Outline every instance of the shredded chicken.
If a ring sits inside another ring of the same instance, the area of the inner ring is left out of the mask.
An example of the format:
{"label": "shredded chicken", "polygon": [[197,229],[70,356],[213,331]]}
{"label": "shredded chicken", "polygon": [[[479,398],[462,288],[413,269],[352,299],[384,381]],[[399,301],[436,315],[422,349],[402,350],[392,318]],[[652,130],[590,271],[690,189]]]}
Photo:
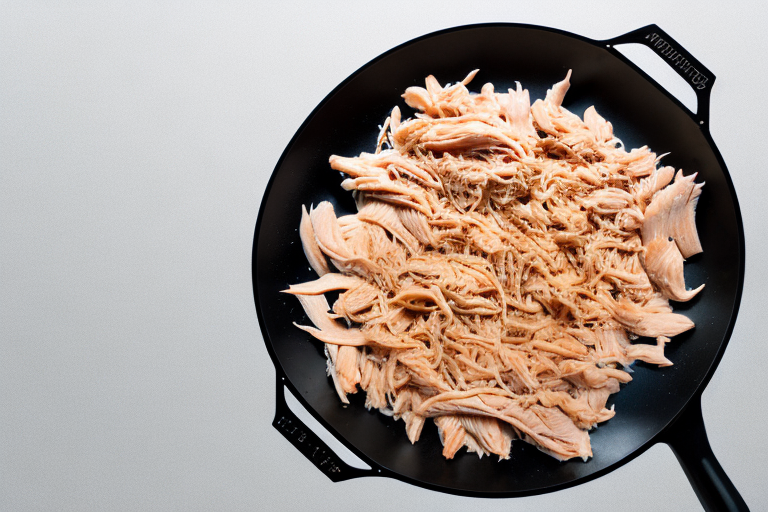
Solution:
{"label": "shredded chicken", "polygon": [[[562,107],[572,73],[531,105],[529,93],[521,85],[500,94],[488,83],[477,94],[467,90],[476,70],[461,82],[443,88],[431,75],[423,88],[410,86],[402,97],[417,114],[404,121],[398,106],[381,127],[375,151],[354,157],[330,156],[330,167],[347,175],[341,187],[353,192],[359,212],[339,217],[329,201],[303,211],[299,233],[307,259],[320,278],[285,290],[297,296],[313,326],[298,326],[326,344],[329,374],[342,401],[361,388],[366,394],[366,406],[404,421],[409,440],[417,441],[427,418],[435,420],[448,459],[463,447],[478,454],[508,458],[513,438],[523,439],[560,460],[593,455],[587,430],[615,415],[608,397],[631,379],[629,366],[636,360],[662,366],[672,365],[663,352],[670,338],[695,326],[687,317],[673,312],[668,300],[688,301],[704,288],[686,289],[682,260],[701,251],[693,214],[703,185],[671,167],[658,167],[660,158],[647,147],[626,151],[609,123],[590,106],[581,118]],[[323,294],[333,291],[340,293],[331,310]],[[639,336],[655,338],[656,343],[632,343]]]}

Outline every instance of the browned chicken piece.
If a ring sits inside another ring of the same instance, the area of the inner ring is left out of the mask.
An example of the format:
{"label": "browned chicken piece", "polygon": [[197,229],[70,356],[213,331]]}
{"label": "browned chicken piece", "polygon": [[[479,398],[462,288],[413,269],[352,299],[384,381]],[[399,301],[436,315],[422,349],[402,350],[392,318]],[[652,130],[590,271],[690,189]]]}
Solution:
{"label": "browned chicken piece", "polygon": [[466,118],[443,118],[428,122],[423,119],[415,119],[402,123],[393,134],[393,139],[397,147],[417,148],[424,151],[436,151],[460,154],[468,151],[485,150],[493,148],[501,148],[509,150],[506,154],[519,158],[524,157],[526,153],[519,141],[512,138],[510,133],[502,128],[487,123],[482,117],[474,116],[466,116]]}
{"label": "browned chicken piece", "polygon": [[472,106],[471,98],[466,87],[472,80],[479,70],[476,69],[469,73],[462,82],[443,88],[434,76],[428,76],[425,81],[426,88],[416,87],[408,87],[402,97],[410,107],[421,111],[434,118],[439,118],[459,115],[463,111]]}
{"label": "browned chicken piece", "polygon": [[497,419],[485,417],[466,415],[447,415],[434,418],[441,441],[444,445],[443,456],[451,460],[462,447],[467,447],[468,452],[475,453],[481,458],[485,455],[496,454],[502,459],[509,458],[513,433],[511,428],[506,428]]}
{"label": "browned chicken piece", "polygon": [[335,290],[346,290],[357,287],[367,282],[359,277],[335,273],[328,273],[322,275],[319,279],[294,285],[290,285],[288,289],[283,292],[296,295],[318,295]]}
{"label": "browned chicken piece", "polygon": [[434,420],[437,427],[440,439],[444,447],[442,454],[447,459],[452,459],[455,455],[465,444],[465,440],[467,437],[466,429],[462,426],[458,416],[452,415],[447,415],[438,417]]}
{"label": "browned chicken piece", "polygon": [[590,429],[599,423],[606,421],[614,416],[615,412],[604,407],[599,410],[595,410],[589,403],[589,397],[587,393],[582,392],[577,399],[567,392],[563,391],[541,390],[536,395],[540,404],[545,407],[557,407],[570,417],[576,426],[582,429]]}
{"label": "browned chicken piece", "polygon": [[525,141],[531,146],[537,137],[536,131],[533,126],[530,114],[530,99],[529,92],[522,88],[521,82],[516,82],[516,89],[509,89],[507,95],[497,95],[496,100],[503,114],[505,120],[509,125],[509,129],[512,136],[515,140]]}
{"label": "browned chicken piece", "polygon": [[514,436],[513,430],[505,423],[493,418],[478,416],[463,415],[458,418],[466,432],[465,439],[465,443],[470,453],[475,453],[480,457],[493,454],[498,455],[500,459],[505,459],[509,458],[511,448],[511,444]]}
{"label": "browned chicken piece", "polygon": [[[299,233],[307,260],[320,278],[291,286],[285,291],[297,297],[312,325],[298,326],[325,343],[328,374],[342,402],[348,403],[347,394],[363,390],[366,407],[403,421],[408,439],[415,444],[428,418],[436,423],[446,458],[453,459],[462,447],[473,453],[509,458],[513,439],[522,439],[559,460],[592,456],[588,430],[622,412],[609,406],[610,396],[632,381],[630,365],[637,361],[660,366],[672,365],[664,350],[671,337],[695,327],[690,318],[673,312],[668,301],[688,301],[703,289],[686,290],[683,259],[702,251],[693,217],[702,185],[669,166],[659,167],[660,158],[646,146],[627,151],[608,122],[590,106],[581,118],[563,107],[572,72],[534,103],[520,84],[504,93],[485,83],[479,94],[468,91],[476,70],[459,83],[443,86],[431,75],[422,87],[409,87],[402,97],[418,114],[407,120],[395,106],[377,134],[375,152],[329,158],[331,168],[346,175],[341,188],[352,192],[357,212],[338,217],[326,200],[309,211],[303,206]],[[656,344],[630,342],[639,336],[656,337]],[[331,309],[325,293],[339,294]]]}
{"label": "browned chicken piece", "polygon": [[330,269],[326,258],[316,241],[313,227],[308,213],[306,207],[302,204],[302,214],[299,231],[304,252],[310,265],[319,276],[329,273]]}
{"label": "browned chicken piece", "polygon": [[392,405],[392,415],[397,419],[402,419],[406,426],[406,433],[411,443],[415,443],[420,437],[426,418],[412,411],[419,408],[422,400],[422,396],[417,390],[406,388],[401,391]]}
{"label": "browned chicken piece", "polygon": [[333,306],[334,313],[340,317],[346,318],[357,323],[362,323],[381,316],[375,312],[371,314],[366,314],[366,310],[370,313],[370,308],[383,299],[380,291],[377,287],[366,283],[360,285],[340,294]]}
{"label": "browned chicken piece", "polygon": [[673,183],[660,191],[655,195],[645,211],[646,219],[641,229],[643,244],[646,245],[656,239],[672,238],[677,245],[684,259],[703,251],[702,250],[695,223],[695,210],[703,184],[696,184],[694,180],[697,174],[683,176],[682,171],[678,171]]}
{"label": "browned chicken piece", "polygon": [[329,202],[323,201],[312,212],[310,216],[317,244],[323,253],[329,257],[336,268],[343,272],[350,272],[365,277],[369,277],[376,274],[382,274],[382,270],[379,265],[360,253],[355,253],[347,243],[338,223],[333,207]]}
{"label": "browned chicken piece", "polygon": [[426,418],[411,411],[406,411],[402,416],[406,426],[406,435],[413,445],[418,440],[421,434]]}
{"label": "browned chicken piece", "polygon": [[562,105],[565,95],[570,87],[570,78],[573,71],[569,70],[564,80],[553,85],[552,89],[548,90],[546,96],[545,101],[556,107],[560,107]]}
{"label": "browned chicken piece", "polygon": [[631,376],[627,372],[608,366],[598,366],[594,363],[572,360],[564,360],[557,366],[560,372],[562,377],[573,383],[578,387],[595,388],[601,388],[605,387],[611,389],[615,388],[618,392],[617,383],[626,383],[632,380]]}
{"label": "browned chicken piece", "polygon": [[631,187],[630,191],[633,195],[636,202],[645,208],[646,204],[656,192],[667,186],[672,180],[676,170],[670,166],[665,166],[654,170],[650,176],[642,179],[635,185]]}
{"label": "browned chicken piece", "polygon": [[618,327],[612,328],[604,328],[595,330],[595,350],[594,354],[596,361],[604,364],[617,363],[628,366],[631,360],[627,357],[627,348],[630,344],[625,329]]}
{"label": "browned chicken piece", "polygon": [[340,387],[346,393],[355,393],[357,390],[357,384],[361,381],[361,376],[359,368],[358,359],[360,354],[358,348],[353,346],[339,346],[335,367],[337,374]]}
{"label": "browned chicken piece", "polygon": [[677,301],[689,301],[704,288],[704,284],[693,290],[685,290],[683,257],[677,245],[672,238],[657,238],[646,245],[645,267],[649,277],[667,298]]}
{"label": "browned chicken piece", "polygon": [[[611,394],[618,392],[620,388],[618,381],[615,381],[615,387],[606,386],[599,388],[590,388],[584,389],[583,393],[587,398],[587,402],[594,412],[600,412],[606,409],[607,401]],[[611,411],[613,411],[613,407],[611,407]]]}
{"label": "browned chicken piece", "polygon": [[412,255],[420,252],[420,242],[402,223],[398,214],[398,208],[383,202],[371,201],[361,208],[357,214],[357,218],[364,221],[377,224],[391,233],[396,238],[405,245]]}
{"label": "browned chicken piece", "polygon": [[335,260],[340,261],[348,259],[354,256],[351,251],[347,246],[336,217],[333,206],[328,201],[323,201],[310,213],[310,219],[318,246],[324,254]]}
{"label": "browned chicken piece", "polygon": [[670,339],[663,336],[657,338],[657,345],[643,344],[633,344],[627,348],[627,354],[631,359],[640,360],[650,364],[658,365],[662,367],[667,366],[671,366],[673,363],[664,356],[664,345],[670,341]]}
{"label": "browned chicken piece", "polygon": [[620,323],[630,332],[640,336],[656,337],[661,336],[674,336],[693,328],[693,322],[683,315],[674,313],[670,311],[652,311],[627,300],[616,302],[608,300],[613,303],[608,306],[612,311],[615,319]]}
{"label": "browned chicken piece", "polygon": [[346,392],[343,390],[337,374],[335,366],[338,354],[339,346],[334,344],[330,344],[326,343],[324,346],[324,351],[327,359],[326,370],[327,375],[331,377],[335,389],[342,403],[347,404],[349,403]]}
{"label": "browned chicken piece", "polygon": [[295,325],[301,329],[308,332],[316,338],[327,343],[344,346],[342,345],[358,346],[365,345],[369,342],[361,330],[353,328],[347,328],[343,327],[330,316],[328,312],[330,308],[324,296],[320,295],[296,295],[310,320],[316,327]]}
{"label": "browned chicken piece", "polygon": [[586,126],[599,142],[608,142],[614,138],[612,124],[598,114],[594,106],[590,106],[585,111],[583,118]]}
{"label": "browned chicken piece", "polygon": [[617,213],[633,205],[635,200],[632,195],[625,190],[614,187],[608,187],[606,188],[598,189],[589,196],[584,199],[581,203],[584,207],[592,210],[600,214],[606,214]]}
{"label": "browned chicken piece", "polygon": [[550,135],[557,135],[559,132],[552,122],[550,114],[547,110],[546,104],[542,100],[538,100],[533,103],[531,110],[532,115],[539,129]]}
{"label": "browned chicken piece", "polygon": [[369,357],[362,357],[360,386],[366,393],[366,400],[365,404],[368,409],[381,409],[386,410],[389,405],[386,395],[387,387],[386,369],[382,367],[382,362],[373,358]]}
{"label": "browned chicken piece", "polygon": [[466,414],[493,417],[510,424],[521,438],[533,444],[543,451],[561,460],[577,457],[588,458],[592,453],[587,432],[577,427],[569,417],[558,408],[550,408],[535,404],[526,407],[511,398],[493,394],[449,392],[429,399],[422,404],[421,411],[425,416],[436,416]]}
{"label": "browned chicken piece", "polygon": [[343,172],[353,178],[364,176],[378,176],[389,173],[393,173],[405,175],[412,179],[429,188],[440,189],[441,184],[433,170],[418,165],[395,150],[388,150],[375,154],[362,153],[359,157],[347,158],[334,155],[330,157],[329,162],[333,169]]}
{"label": "browned chicken piece", "polygon": [[397,214],[403,226],[422,244],[426,246],[431,246],[436,243],[436,239],[427,219],[425,215],[415,210],[406,208],[397,208]]}

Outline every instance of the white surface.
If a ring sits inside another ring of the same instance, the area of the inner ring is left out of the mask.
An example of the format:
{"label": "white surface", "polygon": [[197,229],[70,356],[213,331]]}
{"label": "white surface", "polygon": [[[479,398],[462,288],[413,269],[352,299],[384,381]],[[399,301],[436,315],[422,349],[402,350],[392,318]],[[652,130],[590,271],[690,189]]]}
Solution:
{"label": "white surface", "polygon": [[750,1],[733,8],[722,2],[475,2],[278,4],[201,2],[135,2],[107,7],[97,2],[66,2],[59,8],[12,1],[0,3],[0,510],[100,511],[141,510],[415,510],[700,510],[699,503],[669,448],[660,444],[617,471],[592,482],[550,495],[508,500],[469,499],[435,493],[387,479],[361,479],[333,485],[270,426],[274,407],[274,372],[260,336],[252,299],[250,264],[253,229],[263,189],[281,152],[308,113],[336,84],[376,55],[409,39],[442,28],[475,22],[504,21],[549,25],[600,40],[657,22],[718,76],[712,95],[711,132],[730,170],[741,202],[747,239],[747,275],[740,317],[722,363],[703,396],[703,412],[713,450],[752,510],[766,510],[765,460],[768,454],[763,370],[768,353],[764,330],[766,228],[762,212],[767,181],[763,154],[766,129],[766,5]]}

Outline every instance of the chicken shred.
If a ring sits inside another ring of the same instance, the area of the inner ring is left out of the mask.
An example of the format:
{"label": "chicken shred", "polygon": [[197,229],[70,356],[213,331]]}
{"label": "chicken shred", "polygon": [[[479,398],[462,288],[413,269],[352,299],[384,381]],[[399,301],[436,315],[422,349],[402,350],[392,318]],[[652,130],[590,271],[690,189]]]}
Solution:
{"label": "chicken shred", "polygon": [[[428,417],[435,422],[448,459],[465,447],[473,453],[508,458],[514,437],[526,441],[559,460],[592,456],[588,431],[616,414],[608,398],[632,379],[630,365],[637,360],[660,366],[672,365],[663,352],[671,337],[695,327],[687,317],[673,312],[668,300],[687,301],[703,289],[687,290],[683,273],[683,259],[702,251],[693,215],[703,185],[670,166],[659,167],[660,158],[647,147],[626,151],[607,120],[590,106],[581,118],[562,106],[571,82],[571,72],[534,103],[521,84],[500,94],[490,83],[474,94],[466,88],[478,71],[474,70],[463,81],[443,86],[431,75],[423,87],[408,87],[402,98],[417,113],[406,120],[396,105],[378,133],[375,151],[354,157],[330,156],[330,167],[347,175],[341,186],[354,194],[358,213],[338,217],[329,201],[301,213],[300,237],[308,261],[320,279],[290,286],[286,292],[297,296],[313,326],[298,326],[325,343],[329,374],[342,401],[360,388],[366,393],[365,406],[404,421],[409,441],[416,442]],[[323,293],[340,292],[332,311]],[[639,336],[656,338],[656,344],[632,342]]]}

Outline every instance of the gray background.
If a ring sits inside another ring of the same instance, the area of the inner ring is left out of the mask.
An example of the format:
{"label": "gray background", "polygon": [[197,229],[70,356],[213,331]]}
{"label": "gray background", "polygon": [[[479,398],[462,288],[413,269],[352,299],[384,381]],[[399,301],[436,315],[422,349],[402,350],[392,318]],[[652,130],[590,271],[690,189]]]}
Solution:
{"label": "gray background", "polygon": [[[741,202],[747,239],[747,273],[741,312],[729,347],[703,398],[703,411],[712,447],[752,510],[766,510],[766,434],[764,295],[768,279],[765,267],[766,117],[766,8],[764,2],[745,2],[733,8],[724,2],[490,2],[475,0],[355,4],[194,2],[66,3],[62,6],[17,2],[0,3],[0,510],[360,510],[630,510],[700,510],[699,503],[669,448],[660,444],[613,473],[589,483],[550,495],[510,500],[469,499],[435,493],[387,479],[362,479],[332,485],[272,428],[274,372],[261,338],[253,305],[250,270],[253,229],[265,184],[284,147],[310,111],[336,84],[376,55],[409,39],[442,28],[475,22],[510,21],[552,26],[597,39],[611,37],[649,23],[658,23],[718,76],[712,95],[711,132],[730,170]],[[664,67],[639,53],[649,67]]]}

